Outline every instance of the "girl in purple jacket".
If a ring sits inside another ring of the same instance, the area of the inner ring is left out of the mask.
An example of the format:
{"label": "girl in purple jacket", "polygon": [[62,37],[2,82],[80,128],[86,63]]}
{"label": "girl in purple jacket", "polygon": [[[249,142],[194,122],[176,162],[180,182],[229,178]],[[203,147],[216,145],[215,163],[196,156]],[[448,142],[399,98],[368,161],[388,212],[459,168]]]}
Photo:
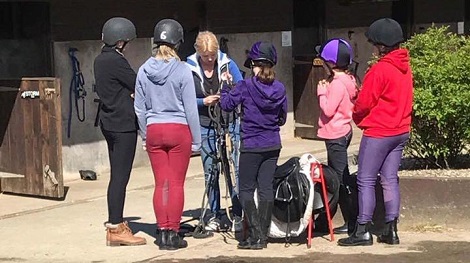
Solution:
{"label": "girl in purple jacket", "polygon": [[[261,249],[267,247],[267,235],[271,221],[271,217],[274,199],[273,188],[273,178],[281,148],[280,127],[285,124],[287,112],[287,105],[286,90],[283,84],[275,79],[275,73],[273,67],[277,61],[277,55],[275,47],[269,42],[256,42],[248,54],[253,77],[238,82],[232,90],[227,84],[221,89],[220,105],[223,110],[231,111],[241,104],[242,113],[240,158],[239,163],[239,179],[240,189],[239,198],[248,221],[249,237],[238,244],[238,249]],[[257,189],[258,207],[255,203],[254,194]],[[229,74],[225,78],[232,78]]]}

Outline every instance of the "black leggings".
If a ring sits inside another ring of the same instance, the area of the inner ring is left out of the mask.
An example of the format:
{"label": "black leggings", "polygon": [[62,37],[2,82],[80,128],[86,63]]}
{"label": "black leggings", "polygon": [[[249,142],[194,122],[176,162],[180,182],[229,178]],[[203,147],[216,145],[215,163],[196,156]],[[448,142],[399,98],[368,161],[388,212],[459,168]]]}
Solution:
{"label": "black leggings", "polygon": [[[352,130],[347,134],[337,139],[325,140],[326,147],[327,151],[328,165],[334,169],[337,173],[340,184],[338,205],[340,206],[342,213],[344,221],[347,222],[349,221],[349,210],[351,209],[350,196],[349,197],[351,185],[349,185],[351,180],[348,165],[348,157],[347,150],[351,142],[352,138]],[[332,217],[336,214],[337,208],[336,204],[334,207],[331,207],[332,212],[331,215]]]}
{"label": "black leggings", "polygon": [[254,200],[254,194],[256,188],[259,201],[274,201],[273,184],[273,179],[277,164],[280,152],[280,150],[273,150],[275,151],[261,152],[243,152],[240,154],[239,165],[239,176],[240,190],[239,196],[242,206],[248,201]]}
{"label": "black leggings", "polygon": [[108,212],[108,222],[112,224],[118,224],[123,222],[123,212],[126,193],[126,188],[130,178],[130,174],[134,160],[137,140],[137,131],[127,132],[113,132],[102,129],[102,132],[107,142],[111,171],[110,179],[107,192]]}

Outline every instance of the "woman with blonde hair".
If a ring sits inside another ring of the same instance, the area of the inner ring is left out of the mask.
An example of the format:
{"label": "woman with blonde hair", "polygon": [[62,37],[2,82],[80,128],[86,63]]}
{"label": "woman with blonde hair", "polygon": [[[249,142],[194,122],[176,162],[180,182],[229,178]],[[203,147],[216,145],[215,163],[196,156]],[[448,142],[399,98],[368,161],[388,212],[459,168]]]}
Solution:
{"label": "woman with blonde hair", "polygon": [[176,51],[183,40],[183,28],[177,21],[170,19],[164,19],[157,23],[154,32],[154,42],[156,46],[156,56],[150,58],[141,66],[137,75],[135,101],[134,107],[138,120],[144,147],[148,153],[155,179],[155,187],[153,199],[154,209],[159,228],[157,240],[158,247],[162,250],[173,250],[186,247],[187,243],[178,233],[184,205],[184,183],[192,151],[199,151],[201,141],[194,84],[191,72],[179,58]]}
{"label": "woman with blonde hair", "polygon": [[[199,33],[196,39],[195,44],[196,53],[188,57],[186,62],[191,70],[193,75],[196,93],[202,140],[202,147],[201,154],[205,176],[205,182],[208,192],[209,203],[212,216],[209,220],[205,230],[216,231],[220,230],[221,219],[220,208],[219,172],[217,168],[217,159],[212,157],[217,156],[216,142],[217,136],[215,128],[217,125],[213,119],[215,106],[219,100],[219,91],[222,83],[221,76],[226,73],[231,74],[233,85],[242,79],[241,73],[236,63],[232,60],[224,53],[220,51],[219,44],[215,35],[207,30]],[[235,177],[238,182],[238,160],[239,130],[239,125],[235,111],[229,113],[223,112],[224,117],[228,115],[228,123],[230,134],[231,145],[233,146],[233,153],[231,157],[235,167]],[[232,195],[233,230],[237,231],[241,230],[241,218],[242,210],[238,200],[236,190],[231,189]]]}

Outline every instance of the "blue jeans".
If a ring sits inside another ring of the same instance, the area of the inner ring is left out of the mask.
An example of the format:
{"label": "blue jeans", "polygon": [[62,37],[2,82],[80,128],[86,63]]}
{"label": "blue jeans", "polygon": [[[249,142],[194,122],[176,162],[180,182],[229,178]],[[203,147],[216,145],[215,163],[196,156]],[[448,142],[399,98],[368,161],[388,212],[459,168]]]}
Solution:
{"label": "blue jeans", "polygon": [[[218,164],[216,159],[212,158],[213,156],[217,156],[216,137],[214,128],[212,125],[208,127],[201,126],[201,134],[202,144],[201,155],[205,177],[205,183],[208,190],[208,198],[211,212],[217,216],[221,206],[220,203],[220,185],[219,187],[220,164]],[[238,120],[229,124],[229,129],[230,137],[233,148],[231,157],[233,161],[235,169],[234,174],[235,172],[236,187],[230,190],[232,193],[232,210],[234,215],[242,216],[242,209],[238,200],[238,188],[239,164],[238,166],[239,159],[240,137],[240,124]]]}

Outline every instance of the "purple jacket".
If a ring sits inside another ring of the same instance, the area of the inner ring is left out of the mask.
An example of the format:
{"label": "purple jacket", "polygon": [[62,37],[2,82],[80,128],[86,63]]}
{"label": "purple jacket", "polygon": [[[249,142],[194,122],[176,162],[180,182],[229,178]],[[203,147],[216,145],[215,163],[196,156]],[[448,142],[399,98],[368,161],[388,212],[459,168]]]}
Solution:
{"label": "purple jacket", "polygon": [[276,80],[270,85],[264,84],[258,81],[256,77],[252,77],[238,82],[235,87],[231,89],[227,86],[224,86],[221,91],[220,105],[223,110],[228,111],[234,110],[238,105],[242,104],[241,138],[242,138],[240,150],[243,151],[257,152],[281,149],[280,126],[285,125],[287,113],[287,105],[286,90],[283,84]]}

